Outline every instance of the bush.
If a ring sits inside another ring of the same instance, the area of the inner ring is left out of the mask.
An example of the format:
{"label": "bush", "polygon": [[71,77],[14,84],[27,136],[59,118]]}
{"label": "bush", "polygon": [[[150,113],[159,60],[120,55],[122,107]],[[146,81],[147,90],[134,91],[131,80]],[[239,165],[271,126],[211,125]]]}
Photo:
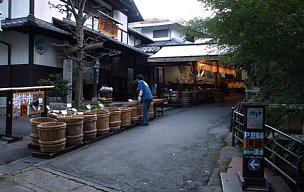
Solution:
{"label": "bush", "polygon": [[49,97],[60,97],[61,99],[61,101],[65,101],[65,97],[72,92],[72,87],[67,80],[64,80],[61,74],[57,74],[55,75],[49,75],[49,79],[40,79],[38,82],[39,85],[44,86],[54,86],[54,88],[49,91],[48,94]]}

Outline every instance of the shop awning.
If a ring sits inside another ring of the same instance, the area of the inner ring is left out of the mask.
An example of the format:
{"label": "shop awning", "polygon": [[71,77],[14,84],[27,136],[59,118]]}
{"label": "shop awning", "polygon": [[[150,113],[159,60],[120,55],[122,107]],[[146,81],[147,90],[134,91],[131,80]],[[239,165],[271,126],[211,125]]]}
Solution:
{"label": "shop awning", "polygon": [[193,61],[198,61],[204,59],[216,59],[219,55],[223,55],[224,51],[220,50],[216,44],[191,44],[189,45],[188,44],[184,45],[170,46],[163,47],[155,54],[151,56],[148,58],[148,62],[154,63],[155,62],[174,62]]}

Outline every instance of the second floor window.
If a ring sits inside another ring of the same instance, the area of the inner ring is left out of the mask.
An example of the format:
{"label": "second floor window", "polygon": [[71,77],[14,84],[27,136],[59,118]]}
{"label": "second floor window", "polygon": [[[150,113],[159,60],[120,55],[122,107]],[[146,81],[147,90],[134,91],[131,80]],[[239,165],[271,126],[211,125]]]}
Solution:
{"label": "second floor window", "polygon": [[153,38],[158,38],[169,37],[169,30],[167,29],[163,29],[165,30],[154,30],[153,33]]}

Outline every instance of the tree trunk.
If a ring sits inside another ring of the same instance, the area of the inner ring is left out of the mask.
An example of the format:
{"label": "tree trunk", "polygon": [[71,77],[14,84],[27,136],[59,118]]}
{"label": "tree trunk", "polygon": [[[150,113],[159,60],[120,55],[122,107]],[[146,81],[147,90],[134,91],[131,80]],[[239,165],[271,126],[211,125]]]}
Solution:
{"label": "tree trunk", "polygon": [[76,73],[75,92],[75,103],[76,107],[78,107],[82,105],[83,97],[83,79],[84,59],[84,42],[83,23],[83,17],[80,17],[76,19],[76,26],[77,46],[77,60]]}

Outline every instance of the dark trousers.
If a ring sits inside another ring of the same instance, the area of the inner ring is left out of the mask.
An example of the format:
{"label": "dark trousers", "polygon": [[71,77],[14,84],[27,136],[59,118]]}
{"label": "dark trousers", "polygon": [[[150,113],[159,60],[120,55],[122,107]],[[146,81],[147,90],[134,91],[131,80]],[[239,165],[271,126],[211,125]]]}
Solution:
{"label": "dark trousers", "polygon": [[144,124],[149,124],[149,108],[152,101],[153,100],[144,100],[143,103],[143,116]]}

